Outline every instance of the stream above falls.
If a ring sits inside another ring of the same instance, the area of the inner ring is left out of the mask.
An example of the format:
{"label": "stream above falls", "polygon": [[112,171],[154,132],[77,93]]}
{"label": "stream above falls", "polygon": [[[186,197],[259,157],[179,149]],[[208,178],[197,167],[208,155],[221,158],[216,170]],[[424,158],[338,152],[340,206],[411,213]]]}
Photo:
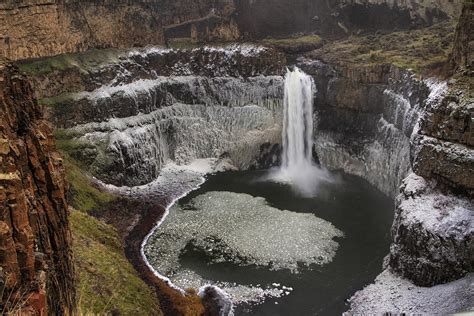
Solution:
{"label": "stream above falls", "polygon": [[[289,184],[265,181],[271,171],[239,171],[218,173],[208,176],[204,184],[176,202],[170,210],[170,214],[150,237],[144,247],[144,254],[157,272],[169,278],[176,285],[182,288],[197,287],[212,283],[222,288],[233,298],[235,315],[328,315],[339,314],[349,309],[345,301],[355,292],[371,282],[382,270],[383,257],[389,252],[390,238],[389,234],[393,216],[393,201],[361,178],[337,172],[333,173],[334,181],[320,183],[317,194],[311,197],[301,197]],[[255,249],[247,249],[245,244],[260,245]],[[269,223],[267,229],[261,225],[265,220]],[[284,226],[296,227],[293,231]],[[294,247],[304,247],[299,252]],[[245,217],[248,211],[251,219]]]}

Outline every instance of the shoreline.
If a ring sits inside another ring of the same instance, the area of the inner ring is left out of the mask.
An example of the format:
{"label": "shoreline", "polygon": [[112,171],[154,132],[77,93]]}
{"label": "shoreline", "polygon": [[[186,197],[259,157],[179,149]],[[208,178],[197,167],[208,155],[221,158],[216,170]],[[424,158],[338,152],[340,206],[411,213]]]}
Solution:
{"label": "shoreline", "polygon": [[166,283],[171,287],[176,290],[180,291],[184,295],[186,291],[173,284],[169,278],[161,274],[153,268],[146,256],[144,252],[144,248],[150,238],[162,224],[166,219],[169,214],[171,207],[178,201],[186,196],[193,191],[199,188],[206,181],[204,177],[202,177],[200,182],[197,186],[192,189],[185,192],[179,196],[175,198],[166,206],[164,211],[160,218],[157,221],[155,225],[142,240],[140,247],[140,254],[143,261],[149,270],[157,277]]}
{"label": "shoreline", "polygon": [[117,200],[110,203],[105,211],[95,213],[94,216],[102,219],[116,228],[122,240],[125,256],[145,283],[154,289],[163,312],[167,315],[179,315],[200,314],[204,313],[205,308],[198,294],[199,289],[182,289],[172,283],[169,278],[158,273],[151,265],[143,252],[143,248],[149,238],[159,227],[164,221],[169,213],[169,209],[180,199],[200,187],[206,180],[204,176],[213,172],[211,167],[212,161],[198,160],[190,165],[181,167],[171,164],[163,169],[163,174],[150,184],[137,187],[117,187],[105,184],[97,180],[94,181],[100,189],[112,193],[117,196]]}

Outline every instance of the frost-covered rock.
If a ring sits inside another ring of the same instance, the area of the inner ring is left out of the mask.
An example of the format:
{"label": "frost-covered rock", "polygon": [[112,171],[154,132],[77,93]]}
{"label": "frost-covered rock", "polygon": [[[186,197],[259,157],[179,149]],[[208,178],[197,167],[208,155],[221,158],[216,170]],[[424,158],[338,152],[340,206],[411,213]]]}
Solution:
{"label": "frost-covered rock", "polygon": [[401,194],[397,197],[395,218],[392,229],[393,240],[388,261],[390,269],[411,280],[419,286],[430,286],[455,280],[472,271],[474,267],[472,253],[474,245],[474,204],[472,200],[455,196],[450,194],[444,194],[434,187],[436,183],[429,183],[422,177],[412,174],[403,181],[401,188]]}
{"label": "frost-covered rock", "polygon": [[91,155],[83,158],[84,152],[83,147],[71,154],[82,155],[82,160],[86,159],[89,171],[102,181],[117,185],[138,185],[147,183],[155,179],[166,162],[171,160],[179,164],[186,164],[198,158],[224,158],[228,165],[227,169],[247,169],[260,166],[273,159],[267,148],[281,142],[281,120],[279,111],[256,105],[240,107],[211,106],[199,105],[175,104],[146,114],[142,114],[126,118],[114,118],[105,122],[80,125],[68,130],[77,136],[77,141],[87,146]]}
{"label": "frost-covered rock", "polygon": [[357,315],[401,315],[405,314],[412,315],[444,315],[471,310],[474,299],[474,274],[470,274],[463,278],[453,282],[432,287],[420,287],[415,285],[408,280],[400,277],[386,269],[376,278],[375,283],[368,286],[354,294],[349,300],[351,308],[344,316]]}
{"label": "frost-covered rock", "polygon": [[474,150],[469,146],[457,143],[450,142],[427,136],[418,135],[413,142],[413,153],[414,159],[413,164],[413,168],[416,173],[430,179],[432,178],[438,180],[438,182],[458,192],[466,192],[472,196],[474,193]]}
{"label": "frost-covered rock", "polygon": [[248,78],[226,77],[178,76],[168,77],[161,76],[151,79],[138,79],[129,83],[124,83],[117,85],[104,85],[92,91],[85,91],[71,95],[69,99],[61,103],[53,116],[53,120],[58,127],[69,128],[79,124],[105,121],[111,118],[121,118],[148,113],[178,103],[193,104],[218,105],[232,107],[253,104],[269,107],[278,107],[281,103],[283,92],[283,80],[281,76],[259,76]]}

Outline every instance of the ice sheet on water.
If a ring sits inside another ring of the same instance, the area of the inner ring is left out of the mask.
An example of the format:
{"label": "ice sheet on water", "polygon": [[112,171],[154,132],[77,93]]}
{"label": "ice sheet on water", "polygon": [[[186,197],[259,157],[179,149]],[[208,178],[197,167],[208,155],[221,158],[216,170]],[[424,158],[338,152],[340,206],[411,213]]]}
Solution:
{"label": "ice sheet on water", "polygon": [[251,265],[264,266],[273,270],[287,269],[296,273],[304,265],[330,263],[338,247],[335,237],[342,237],[343,233],[336,228],[332,224],[313,215],[280,210],[268,205],[264,198],[244,194],[229,192],[208,192],[195,198],[183,207],[176,203],[170,210],[169,215],[144,246],[144,254],[157,272],[170,278],[174,285],[184,288],[192,287],[197,288],[211,283],[220,287],[231,296],[234,302],[259,302],[267,296],[277,297],[288,295],[292,289],[276,283],[266,286],[241,285],[232,283],[206,280],[195,272],[180,266],[180,256],[188,245],[205,252],[213,263],[230,262],[241,265]]}
{"label": "ice sheet on water", "polygon": [[332,239],[344,235],[330,223],[311,214],[305,214],[276,209],[268,205],[264,198],[230,192],[208,192],[193,199],[189,204],[182,206],[176,205],[170,210],[170,214],[166,221],[151,239],[145,250],[157,265],[157,271],[173,271],[179,264],[179,253],[189,244],[205,252],[211,257],[213,262],[233,262],[237,264],[265,266],[273,270],[288,269],[297,273],[299,263],[304,265],[329,263],[337,250],[338,243]]}

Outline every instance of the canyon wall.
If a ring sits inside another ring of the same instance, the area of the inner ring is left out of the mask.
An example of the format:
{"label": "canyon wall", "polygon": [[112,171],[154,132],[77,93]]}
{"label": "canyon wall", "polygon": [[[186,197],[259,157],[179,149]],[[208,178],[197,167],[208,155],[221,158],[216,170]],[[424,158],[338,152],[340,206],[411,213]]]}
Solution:
{"label": "canyon wall", "polygon": [[285,0],[260,0],[244,1],[236,1],[238,15],[237,22],[243,36],[247,38],[263,38],[269,36],[281,37],[297,33],[316,33],[329,38],[338,37],[370,31],[400,30],[417,27],[430,25],[450,17],[458,17],[463,2],[458,0],[450,1],[437,0],[419,1],[368,0],[295,0],[291,1]]}
{"label": "canyon wall", "polygon": [[191,1],[141,0],[137,1],[117,0],[76,1],[50,0],[24,0],[22,1],[3,1],[0,5],[0,51],[2,56],[15,60],[35,57],[50,56],[65,53],[85,51],[90,48],[142,46],[165,43],[165,32],[169,33],[168,37],[192,37],[197,41],[210,41],[214,40],[229,41],[238,39],[239,31],[229,15],[233,10],[233,2],[228,0],[216,1],[203,0]]}
{"label": "canyon wall", "polygon": [[333,169],[342,169],[349,173],[358,175],[366,179],[388,195],[396,198],[395,219],[392,230],[393,241],[387,263],[387,267],[420,286],[431,286],[459,279],[474,269],[469,253],[473,243],[472,212],[472,197],[474,186],[474,164],[472,124],[472,96],[469,91],[440,81],[417,79],[412,73],[387,64],[354,68],[349,65],[339,65],[334,68],[319,61],[307,60],[299,65],[313,75],[319,88],[315,103],[315,151],[322,164]]}
{"label": "canyon wall", "polygon": [[174,39],[185,39],[189,42],[216,42],[259,39],[269,36],[287,36],[297,33],[317,33],[327,37],[339,37],[367,31],[403,29],[411,27],[425,26],[444,19],[458,16],[462,1],[458,0],[449,1],[431,0],[415,6],[412,1],[399,1],[379,0],[375,1],[321,0],[312,1],[304,0],[291,1],[287,0],[220,0],[216,1],[206,0],[193,1],[141,0],[134,1],[124,0],[32,0],[12,1],[0,2],[0,55],[15,60],[84,51],[91,48],[144,46],[149,45],[164,44]]}
{"label": "canyon wall", "polygon": [[410,141],[420,114],[422,105],[429,95],[429,88],[421,82],[417,81],[412,73],[389,64],[379,64],[355,67],[350,65],[341,65],[334,67],[317,60],[305,60],[298,65],[314,77],[318,90],[315,101],[315,150],[321,163],[329,168],[342,169],[349,173],[358,175],[366,179],[387,195],[393,197],[398,194],[400,185],[411,169],[410,152]]}
{"label": "canyon wall", "polygon": [[[102,181],[116,185],[137,185],[149,183],[156,178],[165,164],[170,161],[180,164],[185,164],[199,158],[220,158],[226,168],[245,169],[266,165],[265,158],[281,141],[281,102],[283,95],[283,74],[286,61],[285,56],[273,49],[249,45],[232,45],[221,48],[202,48],[190,50],[176,50],[153,48],[131,51],[122,55],[118,60],[93,71],[83,78],[83,82],[95,82],[76,87],[87,87],[90,91],[67,92],[50,104],[51,119],[57,127],[63,128],[61,135],[71,141],[70,154],[85,165],[86,170]],[[52,84],[49,90],[57,92],[56,85]],[[64,91],[69,91],[73,88],[64,87]]]}
{"label": "canyon wall", "polygon": [[69,228],[68,207],[66,200],[67,183],[65,182],[62,161],[55,149],[52,130],[43,116],[42,109],[37,103],[32,89],[27,79],[12,66],[1,60],[0,65],[0,294],[0,307],[2,311],[23,314],[72,314],[75,309],[75,277],[71,249],[71,236]]}

